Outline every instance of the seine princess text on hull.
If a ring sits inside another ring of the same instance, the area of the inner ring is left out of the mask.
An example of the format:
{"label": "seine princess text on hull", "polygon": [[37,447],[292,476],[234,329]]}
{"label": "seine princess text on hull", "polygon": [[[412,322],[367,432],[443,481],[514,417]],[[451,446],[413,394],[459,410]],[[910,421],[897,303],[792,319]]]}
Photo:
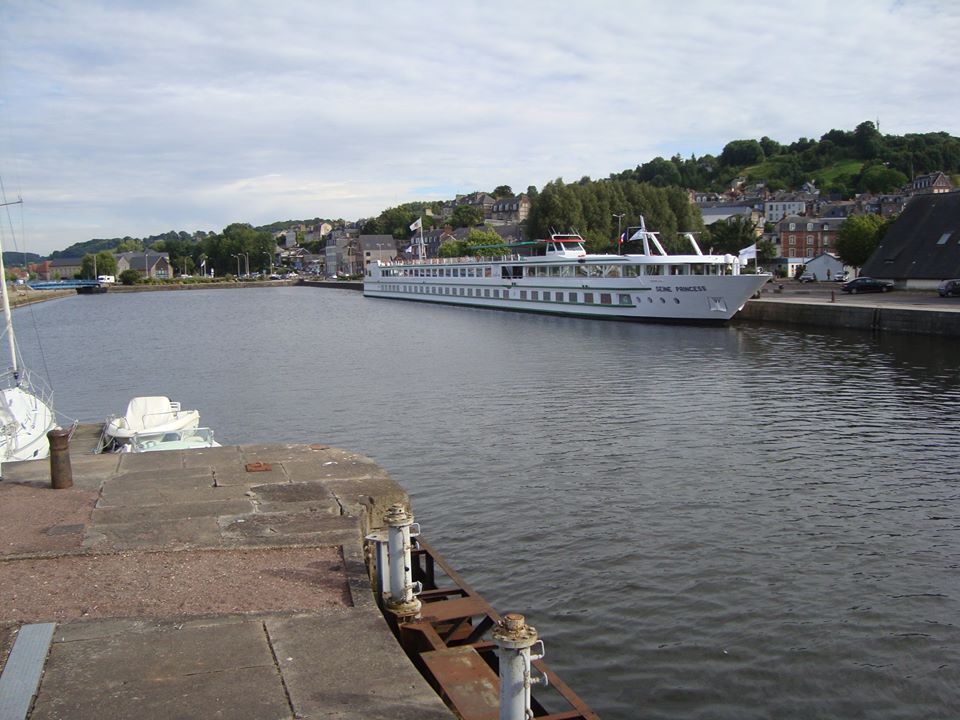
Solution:
{"label": "seine princess text on hull", "polygon": [[581,236],[553,234],[550,239],[538,243],[543,254],[532,256],[507,255],[495,258],[439,258],[370,263],[364,279],[364,296],[455,304],[511,310],[602,318],[676,322],[726,323],[768,281],[770,274],[740,274],[740,259],[730,255],[704,255],[692,235],[686,235],[694,251],[687,255],[668,255],[653,233],[642,228],[632,238],[643,241],[643,254],[611,255],[586,253]]}

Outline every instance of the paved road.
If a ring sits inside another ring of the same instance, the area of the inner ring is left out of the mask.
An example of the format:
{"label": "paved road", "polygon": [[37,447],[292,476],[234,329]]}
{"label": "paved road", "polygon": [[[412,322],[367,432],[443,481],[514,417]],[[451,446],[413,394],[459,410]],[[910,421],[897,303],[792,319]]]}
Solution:
{"label": "paved road", "polygon": [[960,297],[942,298],[933,290],[926,291],[910,290],[896,290],[886,293],[871,293],[850,295],[841,291],[842,282],[823,282],[801,283],[795,280],[775,281],[767,284],[762,293],[763,299],[774,299],[788,301],[833,301],[837,303],[887,305],[920,306],[935,309],[960,311]]}

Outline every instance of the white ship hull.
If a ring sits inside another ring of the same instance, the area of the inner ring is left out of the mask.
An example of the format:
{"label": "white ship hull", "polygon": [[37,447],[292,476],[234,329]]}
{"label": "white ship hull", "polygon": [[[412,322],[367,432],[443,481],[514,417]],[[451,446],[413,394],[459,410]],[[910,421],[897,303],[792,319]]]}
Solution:
{"label": "white ship hull", "polygon": [[546,244],[543,256],[507,256],[495,258],[445,258],[370,264],[364,280],[365,297],[395,299],[605,319],[663,322],[719,324],[729,321],[770,278],[770,274],[740,274],[740,261],[729,255],[703,255],[691,238],[696,254],[666,255],[655,240],[653,233],[643,233],[662,252],[628,255],[592,255],[584,252],[580,236],[553,236]]}
{"label": "white ship hull", "polygon": [[[655,284],[631,287],[621,283],[605,285],[594,283],[587,287],[561,284],[504,284],[476,282],[465,287],[457,283],[414,279],[402,283],[378,281],[367,278],[364,284],[364,295],[368,297],[398,299],[517,311],[612,319],[649,321],[722,323],[730,320],[767,281],[766,276],[743,275],[734,277],[703,278],[699,277],[669,278]],[[611,295],[609,304],[602,302],[607,294]],[[526,298],[521,298],[521,291],[526,291]]]}

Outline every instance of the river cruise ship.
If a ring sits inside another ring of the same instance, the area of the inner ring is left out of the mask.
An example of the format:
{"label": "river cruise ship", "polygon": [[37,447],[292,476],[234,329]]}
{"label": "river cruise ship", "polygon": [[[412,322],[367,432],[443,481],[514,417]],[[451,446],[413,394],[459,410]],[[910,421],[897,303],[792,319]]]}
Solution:
{"label": "river cruise ship", "polygon": [[667,254],[655,234],[642,228],[630,238],[642,241],[643,254],[587,254],[579,234],[553,234],[549,240],[537,241],[538,254],[529,256],[471,257],[398,260],[369,264],[364,279],[364,295],[368,297],[410,300],[509,310],[607,319],[686,323],[721,324],[731,319],[770,278],[769,274],[742,273],[738,256],[703,254],[692,234],[685,235],[692,248],[691,254]]}

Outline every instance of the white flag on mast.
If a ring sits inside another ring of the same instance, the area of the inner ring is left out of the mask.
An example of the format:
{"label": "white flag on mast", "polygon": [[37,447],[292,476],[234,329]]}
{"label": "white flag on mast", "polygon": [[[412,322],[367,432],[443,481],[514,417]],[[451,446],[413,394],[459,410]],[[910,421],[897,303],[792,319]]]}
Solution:
{"label": "white flag on mast", "polygon": [[741,263],[746,263],[749,259],[757,260],[757,248],[756,243],[752,245],[743,249],[739,253],[739,259]]}
{"label": "white flag on mast", "polygon": [[410,225],[410,231],[414,231],[421,228],[422,226],[422,217],[418,217],[418,218],[415,222]]}

